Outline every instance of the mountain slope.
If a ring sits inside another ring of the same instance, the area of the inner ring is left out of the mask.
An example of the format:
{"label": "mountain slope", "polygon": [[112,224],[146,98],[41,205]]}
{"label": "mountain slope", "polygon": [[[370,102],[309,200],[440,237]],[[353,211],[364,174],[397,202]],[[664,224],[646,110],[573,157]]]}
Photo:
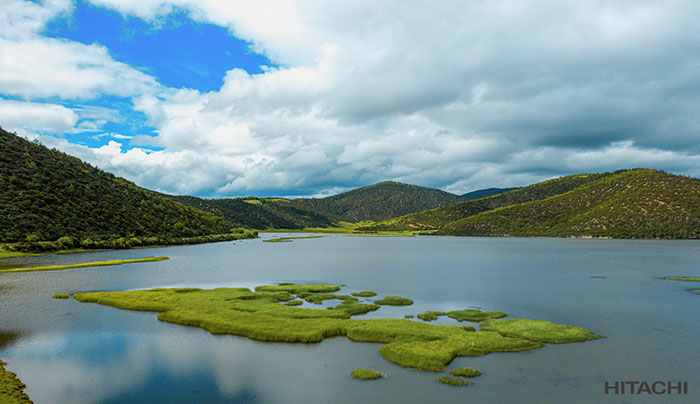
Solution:
{"label": "mountain slope", "polygon": [[495,235],[534,236],[584,236],[626,238],[700,238],[700,180],[674,175],[654,170],[638,169],[616,172],[586,183],[570,191],[544,199],[496,209],[446,224],[437,234],[450,235]]}
{"label": "mountain slope", "polygon": [[517,186],[512,188],[492,188],[482,189],[474,191],[464,194],[460,196],[460,200],[470,200],[482,198],[488,196],[500,194],[509,191],[517,189]]}
{"label": "mountain slope", "polygon": [[319,199],[295,199],[291,201],[294,206],[319,212],[328,216],[351,222],[358,222],[367,220],[376,221],[385,220],[398,216],[446,205],[457,201],[460,196],[436,189],[406,184],[391,181],[387,181],[359,188],[339,194]]}
{"label": "mountain slope", "polygon": [[483,198],[460,202],[425,211],[394,218],[361,228],[368,231],[401,231],[424,230],[437,230],[448,223],[497,208],[546,198],[569,191],[585,183],[602,177],[608,174],[582,174],[568,176],[554,179]]}
{"label": "mountain slope", "polygon": [[300,229],[307,227],[327,227],[332,226],[335,220],[321,213],[295,206],[290,200],[281,198],[251,198],[204,199],[190,196],[169,196],[174,200],[187,205],[213,214],[237,225],[250,228],[263,229],[269,228]]}
{"label": "mountain slope", "polygon": [[[152,238],[150,243],[166,243],[172,238],[185,238],[227,233],[233,229],[231,224],[215,216],[172,201],[123,179],[102,171],[76,158],[29,141],[0,129],[0,242],[9,243],[23,242],[54,241],[66,236],[74,240],[63,239],[63,243],[73,247],[81,245],[80,240],[98,241],[97,246],[122,247],[132,238],[131,243],[143,243],[145,238]],[[100,244],[99,240],[116,240],[122,238],[121,244]]]}

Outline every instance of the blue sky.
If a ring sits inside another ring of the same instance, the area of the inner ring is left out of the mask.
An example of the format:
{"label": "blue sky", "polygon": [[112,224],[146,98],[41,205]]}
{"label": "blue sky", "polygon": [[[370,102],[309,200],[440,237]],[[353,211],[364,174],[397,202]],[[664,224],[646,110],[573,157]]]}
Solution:
{"label": "blue sky", "polygon": [[263,4],[206,0],[5,0],[0,11],[0,126],[73,155],[145,187],[163,192],[211,197],[248,196],[322,196],[385,180],[429,186],[460,194],[481,188],[518,186],[572,173],[612,171],[623,168],[646,167],[700,177],[700,37],[696,36],[700,6],[691,1],[578,1],[406,2],[334,2],[291,0]]}
{"label": "blue sky", "polygon": [[[122,15],[116,11],[92,5],[78,0],[72,13],[58,16],[49,21],[42,33],[45,37],[70,40],[88,45],[96,43],[106,47],[112,57],[154,77],[162,85],[173,88],[190,88],[205,92],[220,89],[225,72],[234,66],[243,69],[251,74],[258,74],[262,72],[261,66],[274,66],[267,58],[251,51],[247,42],[233,36],[225,29],[215,25],[195,22],[189,18],[185,12],[177,12],[167,15],[155,25],[138,18]],[[149,125],[145,114],[134,110],[129,99],[124,97],[102,96],[91,100],[87,103],[75,102],[68,105],[78,109],[82,104],[117,110],[120,118],[110,120],[100,127],[99,135],[92,131],[81,131],[64,135],[67,140],[92,147],[98,147],[124,136],[143,135],[156,136],[156,128]],[[164,150],[160,147],[149,146],[148,150]],[[129,144],[125,144],[125,151],[134,147]]]}

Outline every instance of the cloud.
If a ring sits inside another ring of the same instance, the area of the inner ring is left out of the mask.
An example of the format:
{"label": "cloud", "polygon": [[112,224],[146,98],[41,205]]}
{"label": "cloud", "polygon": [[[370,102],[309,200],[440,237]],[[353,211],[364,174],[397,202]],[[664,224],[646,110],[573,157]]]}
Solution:
{"label": "cloud", "polygon": [[[254,76],[232,66],[217,91],[160,88],[155,79],[111,58],[106,47],[42,38],[35,33],[48,14],[66,13],[70,6],[29,5],[25,20],[0,42],[0,56],[9,51],[15,57],[0,57],[0,93],[28,98],[60,96],[82,98],[105,94],[134,97],[134,109],[145,114],[158,135],[151,137],[129,132],[133,144],[163,148],[153,153],[144,148],[126,150],[115,141],[101,149],[77,149],[71,144],[61,144],[103,168],[158,190],[214,196],[257,194],[318,194],[389,179],[437,187],[459,193],[483,187],[521,185],[569,173],[646,166],[692,175],[700,174],[694,165],[700,154],[700,118],[695,109],[700,103],[700,39],[696,28],[700,7],[689,1],[538,1],[443,2],[367,1],[348,2],[282,1],[273,4],[197,0],[89,0],[92,4],[144,19],[157,27],[170,12],[183,12],[195,21],[222,26],[277,64]],[[50,53],[52,74],[44,71],[38,57]],[[37,68],[25,74],[21,69],[25,60]],[[65,81],[71,74],[81,77],[74,83]]]}
{"label": "cloud", "polygon": [[0,122],[4,129],[11,131],[24,130],[31,130],[43,132],[48,131],[55,133],[64,133],[72,130],[78,121],[78,113],[59,104],[38,103],[7,100],[0,98]]}

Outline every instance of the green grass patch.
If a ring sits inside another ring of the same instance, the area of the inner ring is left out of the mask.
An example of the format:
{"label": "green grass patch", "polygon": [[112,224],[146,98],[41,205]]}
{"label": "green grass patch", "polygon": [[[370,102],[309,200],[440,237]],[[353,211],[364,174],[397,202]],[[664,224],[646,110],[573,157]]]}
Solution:
{"label": "green grass patch", "polygon": [[493,319],[505,317],[507,316],[507,313],[500,311],[490,311],[484,312],[480,310],[474,309],[465,309],[463,310],[456,310],[448,312],[447,315],[451,318],[460,321],[481,322],[488,319]]}
{"label": "green grass patch", "polygon": [[[354,341],[382,343],[379,352],[386,360],[404,367],[435,371],[443,371],[456,356],[477,356],[495,352],[507,352],[529,350],[542,347],[544,343],[526,338],[506,336],[494,331],[474,331],[473,327],[449,325],[434,325],[402,319],[355,319],[351,317],[379,309],[379,305],[364,304],[353,300],[343,300],[341,304],[329,309],[315,309],[299,307],[291,307],[278,303],[292,301],[292,294],[309,293],[329,293],[337,291],[339,287],[332,285],[287,285],[258,286],[255,292],[245,288],[221,288],[209,290],[191,289],[160,289],[118,292],[102,292],[74,293],[73,298],[81,302],[89,302],[112,306],[124,309],[159,312],[157,319],[173,323],[204,328],[215,334],[230,334],[244,336],[255,340],[277,342],[319,342],[328,337],[344,336]],[[539,323],[532,323],[533,332],[538,331]],[[522,328],[527,332],[528,324],[522,324]],[[587,336],[598,337],[588,332]]]}
{"label": "green grass patch", "polygon": [[447,315],[447,312],[437,311],[427,311],[427,312],[420,314],[417,315],[418,318],[424,321],[432,321],[436,320],[439,316],[443,316]]}
{"label": "green grass patch", "polygon": [[270,239],[263,240],[263,242],[291,242],[292,240],[299,239],[309,239],[326,237],[328,236],[320,235],[317,235],[313,236],[308,236],[288,237],[282,237]]}
{"label": "green grass patch", "polygon": [[414,301],[406,297],[396,296],[387,296],[384,298],[379,300],[375,300],[375,304],[381,305],[402,306],[412,305]]}
{"label": "green grass patch", "polygon": [[65,265],[60,265],[37,267],[16,268],[0,270],[0,273],[20,272],[43,271],[52,271],[69,269],[74,268],[79,268],[103,266],[112,266],[132,263],[149,262],[168,260],[170,257],[161,256],[159,257],[149,257],[137,259],[113,260],[102,261]]}
{"label": "green grass patch", "polygon": [[403,318],[410,319],[414,318],[414,315],[410,314],[408,314],[403,316],[405,317]]}
{"label": "green grass patch", "polygon": [[481,376],[483,372],[467,367],[450,371],[450,375],[451,374],[455,376],[471,378]]}
{"label": "green grass patch", "polygon": [[30,256],[39,255],[35,253],[34,253],[15,251],[6,250],[4,249],[0,249],[0,259],[5,258],[19,257]]}
{"label": "green grass patch", "polygon": [[379,379],[385,377],[382,373],[369,369],[361,368],[357,368],[352,371],[352,377],[356,379],[365,380],[374,380]]}
{"label": "green grass patch", "polygon": [[482,323],[481,331],[493,331],[508,337],[524,339],[537,342],[548,343],[560,343],[577,342],[601,338],[601,336],[592,333],[584,328],[557,324],[546,321],[526,319],[505,319],[501,320],[487,320]]}
{"label": "green grass patch", "polygon": [[24,390],[27,386],[18,379],[15,373],[8,371],[3,367],[8,364],[0,359],[0,403],[5,404],[31,404],[32,402]]}
{"label": "green grass patch", "polygon": [[293,301],[289,301],[283,304],[287,305],[285,306],[299,306],[303,304],[303,301],[301,300],[291,300]]}
{"label": "green grass patch", "polygon": [[466,386],[472,384],[470,381],[464,379],[447,376],[440,376],[437,380],[438,382],[454,386]]}
{"label": "green grass patch", "polygon": [[353,296],[358,297],[362,297],[366,298],[373,297],[377,295],[378,294],[372,291],[362,291],[360,292],[355,292],[350,294]]}
{"label": "green grass patch", "polygon": [[668,277],[663,277],[659,279],[668,280],[685,281],[696,282],[700,282],[700,277],[683,277],[672,276]]}
{"label": "green grass patch", "polygon": [[260,200],[256,199],[243,199],[242,201],[249,204],[257,205],[261,205],[262,203]]}
{"label": "green grass patch", "polygon": [[61,293],[59,294],[54,294],[52,297],[52,298],[57,299],[69,299],[69,294]]}

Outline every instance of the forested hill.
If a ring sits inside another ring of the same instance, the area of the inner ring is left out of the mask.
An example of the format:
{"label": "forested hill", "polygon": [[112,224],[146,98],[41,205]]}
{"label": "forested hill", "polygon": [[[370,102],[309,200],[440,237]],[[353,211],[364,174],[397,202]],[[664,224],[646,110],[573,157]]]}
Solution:
{"label": "forested hill", "polygon": [[321,212],[296,206],[291,200],[282,198],[258,198],[254,197],[217,199],[206,199],[190,196],[169,196],[174,200],[215,215],[238,225],[258,229],[276,228],[281,229],[301,229],[309,227],[329,227],[341,219],[332,218]]}
{"label": "forested hill", "polygon": [[23,242],[36,244],[40,241],[53,242],[44,245],[45,249],[79,247],[125,247],[133,245],[178,242],[180,238],[200,237],[215,234],[231,233],[233,225],[211,214],[200,211],[163,197],[151,191],[141,188],[126,180],[100,170],[74,157],[29,141],[0,129],[0,242],[5,243]]}
{"label": "forested hill", "polygon": [[620,171],[594,179],[570,191],[544,199],[503,207],[448,223],[439,230],[437,234],[452,235],[574,236],[626,238],[700,238],[700,180],[646,169]]}
{"label": "forested hill", "polygon": [[300,198],[296,199],[274,198],[258,198],[254,197],[221,199],[205,199],[188,196],[169,196],[174,200],[216,215],[237,224],[258,229],[274,228],[299,229],[310,227],[330,227],[342,222],[378,221],[406,214],[449,204],[457,201],[461,197],[440,190],[395,182],[387,181],[322,198]]}
{"label": "forested hill", "polygon": [[347,192],[322,198],[296,199],[292,201],[296,206],[321,212],[331,217],[336,217],[346,221],[357,222],[368,220],[375,221],[384,220],[409,213],[425,210],[459,201],[459,196],[436,189],[389,181],[379,183],[355,189]]}
{"label": "forested hill", "polygon": [[569,191],[588,182],[602,177],[608,174],[582,174],[568,176],[550,180],[498,194],[477,199],[454,203],[446,206],[411,214],[380,222],[362,229],[369,231],[401,231],[424,230],[436,230],[451,222],[497,208],[531,201],[543,199]]}
{"label": "forested hill", "polygon": [[501,193],[517,189],[517,186],[512,188],[492,188],[482,189],[474,191],[464,194],[460,196],[460,200],[469,200],[482,198],[487,196],[501,194]]}

